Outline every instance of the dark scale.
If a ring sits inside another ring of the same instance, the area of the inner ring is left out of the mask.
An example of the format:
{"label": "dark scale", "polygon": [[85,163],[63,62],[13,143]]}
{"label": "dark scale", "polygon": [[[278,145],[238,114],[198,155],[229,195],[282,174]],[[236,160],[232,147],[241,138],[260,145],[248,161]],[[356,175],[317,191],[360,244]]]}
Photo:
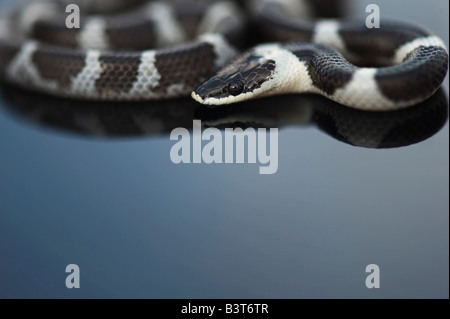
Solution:
{"label": "dark scale", "polygon": [[321,90],[331,96],[337,89],[342,88],[349,83],[357,67],[351,64],[335,51],[327,47],[321,45],[307,44],[291,44],[285,47],[298,57],[301,61],[305,61],[307,63],[308,71],[314,85]]}
{"label": "dark scale", "polygon": [[122,50],[126,49],[143,50],[151,49],[156,47],[156,33],[153,21],[146,21],[142,22],[134,23],[130,22],[126,23],[122,23],[118,25],[112,25],[107,28],[105,32],[108,37],[110,46],[113,48],[119,48]]}
{"label": "dark scale", "polygon": [[179,84],[183,85],[185,91],[185,95],[190,93],[201,81],[212,75],[214,67],[214,62],[216,55],[212,45],[205,43],[188,46],[183,50],[168,50],[156,55],[155,65],[161,75],[160,83],[156,89],[157,93],[165,94],[168,88],[173,84]]}
{"label": "dark scale", "polygon": [[444,79],[446,75],[448,66],[448,54],[442,47],[420,47],[408,55],[401,65],[384,68],[379,68],[375,77],[381,90],[383,95],[394,101],[407,101],[430,95],[434,92],[433,88],[437,89]]}
{"label": "dark scale", "polygon": [[97,92],[102,95],[117,95],[121,93],[128,93],[132,88],[137,76],[139,66],[141,61],[140,54],[136,53],[137,54],[125,54],[127,55],[113,54],[109,55],[107,54],[103,55],[98,59],[101,65],[102,71],[100,78],[95,82]]}
{"label": "dark scale", "polygon": [[50,46],[44,45],[40,45],[38,50],[32,55],[32,61],[35,66],[43,78],[52,81],[57,81],[62,89],[70,86],[72,78],[77,76],[85,66],[85,54],[81,51],[71,50],[67,48]]}
{"label": "dark scale", "polygon": [[381,21],[381,28],[368,29],[365,25],[364,21],[354,21],[352,22],[346,22],[342,24],[339,30],[339,35],[343,38],[346,47],[352,54],[363,57],[367,60],[388,59],[393,57],[396,50],[402,45],[418,38],[427,36],[429,34],[418,28],[414,28],[409,25],[407,26],[399,22]]}
{"label": "dark scale", "polygon": [[75,29],[69,29],[65,24],[65,17],[61,17],[56,21],[37,21],[32,30],[31,37],[39,40],[45,43],[51,43],[66,47],[71,47],[76,48],[78,45],[79,30]]}

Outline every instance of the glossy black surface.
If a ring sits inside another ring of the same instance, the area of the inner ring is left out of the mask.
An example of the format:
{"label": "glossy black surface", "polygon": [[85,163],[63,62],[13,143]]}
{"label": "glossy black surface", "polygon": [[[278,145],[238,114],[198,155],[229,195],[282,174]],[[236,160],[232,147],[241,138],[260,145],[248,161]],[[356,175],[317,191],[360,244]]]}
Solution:
{"label": "glossy black surface", "polygon": [[[343,108],[318,97],[285,97],[220,111],[203,108],[188,99],[174,103],[119,105],[70,102],[3,86],[0,103],[0,297],[76,298],[81,297],[196,298],[348,298],[448,297],[449,135],[447,119],[448,76],[442,90],[422,105],[396,113],[369,114]],[[192,127],[192,118],[202,119],[205,126],[230,127],[279,127],[279,169],[275,175],[259,175],[256,164],[172,164],[169,155],[173,143],[168,135],[174,127]],[[427,26],[448,42],[448,1],[389,1],[360,1],[355,4],[355,14],[363,17],[365,4],[378,2],[385,17],[400,18]],[[73,262],[81,267],[81,290],[65,288],[65,266]],[[365,288],[365,266],[373,262],[381,267],[381,289]]]}

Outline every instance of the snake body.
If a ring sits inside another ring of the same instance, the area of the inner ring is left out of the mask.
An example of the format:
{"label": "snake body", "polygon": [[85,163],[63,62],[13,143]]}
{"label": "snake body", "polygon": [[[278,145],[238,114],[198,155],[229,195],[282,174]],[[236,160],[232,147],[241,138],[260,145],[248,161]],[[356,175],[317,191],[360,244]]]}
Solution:
{"label": "snake body", "polygon": [[376,111],[389,111],[420,103],[435,93],[447,75],[448,53],[443,41],[431,33],[416,26],[398,22],[382,22],[381,29],[368,29],[363,21],[317,20],[304,20],[302,16],[310,10],[307,2],[292,0],[261,0],[251,2],[248,11],[255,26],[252,31],[261,34],[267,43],[254,47],[236,57],[245,29],[246,17],[235,3],[229,2],[214,2],[203,5],[168,4],[161,2],[145,4],[130,13],[107,16],[91,16],[84,19],[81,30],[67,30],[62,18],[48,12],[56,11],[54,1],[38,3],[20,10],[15,15],[16,27],[11,19],[0,22],[0,73],[10,82],[36,90],[66,97],[113,101],[156,100],[190,95],[199,102],[210,105],[223,105],[254,98],[287,93],[315,93],[352,108]]}
{"label": "snake body", "polygon": [[[96,100],[118,101],[137,100],[155,100],[184,96],[188,96],[192,90],[237,53],[232,43],[238,42],[238,34],[242,27],[244,21],[236,6],[230,2],[213,2],[205,5],[196,1],[190,1],[190,6],[180,6],[170,5],[164,2],[152,2],[127,13],[114,15],[107,17],[91,16],[82,21],[83,29],[68,29],[65,24],[66,15],[58,14],[63,6],[56,2],[36,2],[19,11],[14,21],[5,21],[0,42],[0,67],[4,76],[8,81],[40,91],[66,97]],[[11,35],[25,28],[24,35],[33,35],[34,39],[17,40]],[[194,29],[189,33],[196,38],[187,42],[187,29]],[[142,50],[149,47],[154,49]]]}

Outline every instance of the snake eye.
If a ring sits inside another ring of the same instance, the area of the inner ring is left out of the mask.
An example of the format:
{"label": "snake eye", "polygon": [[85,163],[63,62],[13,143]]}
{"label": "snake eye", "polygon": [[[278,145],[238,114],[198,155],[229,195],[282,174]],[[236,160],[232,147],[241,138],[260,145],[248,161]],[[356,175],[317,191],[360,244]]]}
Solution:
{"label": "snake eye", "polygon": [[241,94],[244,89],[244,85],[241,80],[236,80],[231,82],[230,82],[228,86],[228,90],[231,95],[236,96],[240,94]]}

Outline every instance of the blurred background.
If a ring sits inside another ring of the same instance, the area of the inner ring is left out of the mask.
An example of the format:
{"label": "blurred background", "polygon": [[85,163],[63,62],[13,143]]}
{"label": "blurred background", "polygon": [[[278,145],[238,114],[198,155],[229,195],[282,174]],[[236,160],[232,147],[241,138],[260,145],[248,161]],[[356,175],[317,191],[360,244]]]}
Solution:
{"label": "blurred background", "polygon": [[[279,170],[275,175],[258,175],[258,164],[220,165],[195,164],[174,165],[168,156],[173,143],[167,135],[153,137],[103,140],[87,138],[62,131],[30,124],[5,111],[7,101],[0,97],[0,298],[448,298],[449,240],[449,132],[447,124],[434,136],[418,144],[386,150],[355,147],[338,141],[311,125],[282,128],[279,135]],[[430,28],[448,44],[449,2],[441,0],[375,1],[355,1],[349,6],[353,16],[366,17],[365,6],[373,2],[380,6],[382,18],[402,19]],[[73,262],[81,268],[81,288],[69,290],[65,286],[65,267]],[[366,265],[376,263],[381,269],[381,288],[368,290],[365,285]],[[0,11],[16,1],[0,1]],[[448,97],[448,75],[443,89]]]}

